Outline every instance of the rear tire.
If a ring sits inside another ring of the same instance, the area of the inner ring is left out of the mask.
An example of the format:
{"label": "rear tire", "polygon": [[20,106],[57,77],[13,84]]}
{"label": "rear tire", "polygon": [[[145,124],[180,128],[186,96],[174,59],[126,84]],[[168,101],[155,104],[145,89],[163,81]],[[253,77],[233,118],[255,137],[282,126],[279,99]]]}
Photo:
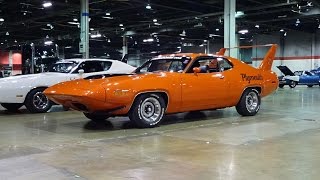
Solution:
{"label": "rear tire", "polygon": [[314,86],[312,85],[306,85],[310,88]]}
{"label": "rear tire", "polygon": [[290,81],[289,85],[290,87],[291,88],[295,88],[297,84],[297,82],[295,81]]}
{"label": "rear tire", "polygon": [[246,89],[242,95],[240,100],[236,106],[236,109],[239,114],[243,116],[252,116],[256,115],[260,108],[261,100],[261,98],[257,90],[253,89]]}
{"label": "rear tire", "polygon": [[19,109],[20,108],[24,105],[20,103],[2,103],[1,106],[3,106],[7,111],[12,112],[17,112]]}
{"label": "rear tire", "polygon": [[279,88],[283,88],[284,86],[284,84],[279,84]]}
{"label": "rear tire", "polygon": [[48,111],[52,106],[53,103],[43,94],[43,91],[47,88],[38,88],[30,91],[25,100],[25,105],[28,110],[32,113],[44,113]]}
{"label": "rear tire", "polygon": [[129,112],[129,117],[132,122],[135,123],[136,126],[140,128],[151,128],[157,126],[161,121],[165,112],[166,106],[166,104],[163,98],[159,95],[152,93],[148,93],[150,94],[143,94],[138,96],[135,100]]}

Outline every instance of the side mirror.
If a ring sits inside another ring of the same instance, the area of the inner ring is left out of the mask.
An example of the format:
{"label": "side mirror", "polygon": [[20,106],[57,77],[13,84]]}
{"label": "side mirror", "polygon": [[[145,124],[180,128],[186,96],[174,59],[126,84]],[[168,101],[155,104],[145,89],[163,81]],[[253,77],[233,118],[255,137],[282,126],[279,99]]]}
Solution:
{"label": "side mirror", "polygon": [[81,68],[78,72],[81,77],[84,73],[84,70],[82,69]]}
{"label": "side mirror", "polygon": [[194,74],[197,75],[199,73],[201,73],[201,69],[198,67],[194,67],[193,70]]}

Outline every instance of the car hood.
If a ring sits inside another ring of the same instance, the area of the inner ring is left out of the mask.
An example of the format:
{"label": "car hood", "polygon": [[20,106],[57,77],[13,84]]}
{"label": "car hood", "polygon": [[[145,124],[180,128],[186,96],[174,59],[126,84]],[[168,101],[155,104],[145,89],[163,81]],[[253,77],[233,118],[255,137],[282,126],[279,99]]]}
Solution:
{"label": "car hood", "polygon": [[50,79],[58,82],[59,80],[64,79],[67,75],[68,74],[60,73],[55,73],[47,72],[49,73],[44,73],[25,75],[13,76],[0,79],[0,88],[2,84],[3,85],[10,83],[10,85],[28,85],[31,83],[38,83],[41,81],[45,82]]}
{"label": "car hood", "polygon": [[289,76],[294,76],[294,73],[286,66],[277,66],[277,67],[284,75]]}
{"label": "car hood", "polygon": [[140,81],[145,79],[149,79],[156,80],[156,78],[169,76],[167,72],[158,72],[156,73],[132,74],[115,74],[99,75],[88,77],[84,79],[81,79],[70,81],[59,83],[58,85],[52,86],[55,88],[64,89],[64,87],[74,88],[79,89],[86,90],[90,89],[95,86],[102,86],[109,87],[121,85],[130,86],[129,84],[133,85],[138,83]]}

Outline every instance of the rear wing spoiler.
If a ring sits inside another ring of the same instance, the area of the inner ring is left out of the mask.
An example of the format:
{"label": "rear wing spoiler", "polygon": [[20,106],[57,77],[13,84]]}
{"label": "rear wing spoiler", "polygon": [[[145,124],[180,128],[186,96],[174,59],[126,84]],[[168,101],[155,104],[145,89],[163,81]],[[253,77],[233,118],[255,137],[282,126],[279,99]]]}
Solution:
{"label": "rear wing spoiler", "polygon": [[247,46],[242,46],[230,48],[221,48],[219,52],[216,53],[216,55],[224,56],[223,55],[225,54],[226,50],[235,49],[248,49],[256,47],[270,47],[269,51],[268,51],[264,57],[262,62],[259,67],[259,69],[264,70],[271,70],[272,64],[275,58],[276,52],[278,45],[276,44],[269,44],[265,45],[261,45]]}

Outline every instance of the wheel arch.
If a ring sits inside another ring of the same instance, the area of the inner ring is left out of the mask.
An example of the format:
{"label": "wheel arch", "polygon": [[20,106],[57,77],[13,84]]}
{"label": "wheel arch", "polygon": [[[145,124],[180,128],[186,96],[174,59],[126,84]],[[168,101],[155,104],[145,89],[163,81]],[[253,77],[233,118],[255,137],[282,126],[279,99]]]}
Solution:
{"label": "wheel arch", "polygon": [[27,97],[33,90],[38,89],[46,89],[49,87],[45,86],[36,86],[38,87],[34,87],[29,90],[24,99],[24,102],[22,103],[25,103]]}
{"label": "wheel arch", "polygon": [[138,97],[145,94],[156,94],[161,96],[164,100],[166,104],[166,109],[168,108],[169,102],[169,95],[167,91],[161,90],[156,90],[152,91],[146,91],[138,92],[134,97],[131,103],[129,109],[128,107],[129,111],[132,109],[133,104]]}
{"label": "wheel arch", "polygon": [[239,101],[240,101],[242,96],[247,89],[253,89],[257,91],[260,96],[262,92],[262,87],[260,86],[248,86],[244,88],[238,99],[237,103],[239,103]]}

